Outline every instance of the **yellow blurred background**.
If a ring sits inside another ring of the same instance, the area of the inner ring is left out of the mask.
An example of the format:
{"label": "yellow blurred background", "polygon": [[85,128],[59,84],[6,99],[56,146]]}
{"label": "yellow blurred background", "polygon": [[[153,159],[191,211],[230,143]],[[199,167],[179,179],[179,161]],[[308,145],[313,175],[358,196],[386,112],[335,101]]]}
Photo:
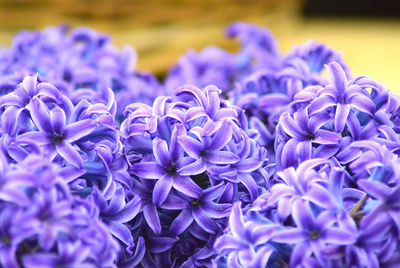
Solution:
{"label": "yellow blurred background", "polygon": [[398,67],[400,60],[400,19],[356,19],[335,17],[305,18],[299,13],[304,2],[297,0],[215,0],[177,0],[171,1],[149,0],[96,0],[0,0],[0,45],[9,47],[13,35],[22,29],[39,30],[47,26],[67,23],[73,26],[88,26],[111,35],[114,44],[121,47],[126,44],[133,46],[138,52],[138,69],[152,71],[161,76],[184,53],[191,48],[198,50],[210,45],[217,45],[232,51],[236,50],[236,43],[224,37],[224,27],[233,21],[245,21],[268,27],[277,38],[282,52],[288,52],[292,45],[302,43],[310,39],[325,43],[344,54],[344,59],[351,68],[354,75],[367,75],[381,82],[400,94],[400,81]]}

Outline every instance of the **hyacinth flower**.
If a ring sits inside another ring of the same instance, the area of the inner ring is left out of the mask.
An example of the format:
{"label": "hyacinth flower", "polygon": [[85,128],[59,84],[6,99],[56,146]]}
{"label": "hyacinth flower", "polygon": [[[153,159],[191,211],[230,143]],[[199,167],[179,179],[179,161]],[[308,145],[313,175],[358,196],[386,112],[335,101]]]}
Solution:
{"label": "hyacinth flower", "polygon": [[[234,203],[231,214],[229,218],[229,232],[222,235],[215,242],[214,246],[217,251],[223,255],[227,256],[226,263],[227,267],[266,267],[269,262],[271,256],[275,250],[273,246],[268,243],[277,231],[277,225],[273,224],[268,224],[268,221],[264,222],[253,222],[249,220],[245,222],[240,203]],[[215,264],[219,267],[222,261],[217,259]]]}
{"label": "hyacinth flower", "polygon": [[327,244],[342,245],[346,245],[353,244],[356,240],[357,235],[350,231],[333,226],[334,223],[329,215],[322,213],[316,216],[313,213],[308,203],[301,200],[298,200],[293,204],[292,217],[296,227],[283,229],[273,236],[272,241],[282,243],[295,244],[290,260],[290,265],[294,266],[301,263],[305,259],[310,258],[312,253],[321,266],[324,264],[323,250]]}
{"label": "hyacinth flower", "polygon": [[153,179],[157,181],[154,187],[153,196],[153,201],[156,205],[160,205],[167,197],[170,192],[172,187],[190,197],[197,198],[201,196],[201,188],[188,176],[201,174],[205,169],[205,165],[198,161],[194,161],[190,159],[182,159],[182,152],[178,145],[179,128],[183,129],[178,126],[173,131],[169,149],[166,141],[156,137],[153,141],[153,151],[156,162],[144,162],[136,163],[131,167],[134,174],[143,179]]}
{"label": "hyacinth flower", "polygon": [[[20,201],[0,197],[2,205],[0,209],[2,217],[7,217],[2,222],[1,231],[3,244],[0,260],[2,266],[13,267],[32,267],[58,265],[67,265],[82,266],[94,264],[101,262],[105,265],[109,265],[115,262],[118,250],[118,246],[108,231],[99,220],[94,205],[72,195],[68,190],[67,177],[63,177],[65,173],[58,169],[57,165],[50,162],[41,155],[31,155],[11,168],[2,170],[2,179],[6,182],[11,182],[18,178],[24,179],[26,183],[14,189],[19,195],[15,193],[15,197],[24,196]],[[29,202],[21,202],[25,199]]]}
{"label": "hyacinth flower", "polygon": [[299,199],[304,199],[319,200],[318,196],[326,195],[327,191],[323,188],[324,178],[313,169],[326,163],[326,159],[314,159],[303,162],[295,169],[291,167],[277,173],[282,182],[273,185],[270,190],[270,194],[268,198],[268,203],[271,205],[277,204],[277,213],[284,219],[289,215],[294,202]]}
{"label": "hyacinth flower", "polygon": [[[207,163],[212,164],[224,165],[227,164],[233,164],[239,161],[239,157],[231,152],[222,150],[228,143],[232,137],[232,128],[229,121],[224,120],[221,125],[220,129],[215,132],[212,139],[210,136],[204,138],[200,135],[194,135],[192,136],[188,135],[184,135],[180,136],[178,141],[181,146],[186,153],[194,160],[199,161],[198,165],[207,167]],[[200,172],[201,174],[205,169]]]}
{"label": "hyacinth flower", "polygon": [[[299,162],[313,158],[313,146],[330,145],[338,145],[341,140],[341,135],[333,131],[324,129],[324,125],[329,121],[330,117],[326,114],[319,114],[314,116],[310,116],[307,109],[305,109],[298,111],[292,116],[288,113],[284,113],[280,118],[279,123],[279,128],[290,138],[284,143],[275,143],[278,147],[278,158],[282,167],[296,166],[298,162]],[[322,157],[329,157],[329,155],[325,156]]]}
{"label": "hyacinth flower", "polygon": [[138,213],[140,209],[140,199],[136,197],[133,198],[127,202],[125,197],[126,195],[124,189],[120,186],[109,187],[104,194],[100,193],[97,189],[93,191],[92,195],[93,201],[99,208],[100,212],[100,216],[103,221],[108,227],[110,232],[117,238],[127,246],[133,246],[133,239],[130,232],[129,228],[125,224],[132,220]]}
{"label": "hyacinth flower", "polygon": [[277,42],[268,29],[264,28],[260,28],[254,25],[242,22],[237,22],[230,25],[226,29],[226,35],[231,38],[237,38],[241,45],[241,49],[238,54],[237,58],[238,66],[243,70],[250,72],[262,68],[266,68],[273,69],[280,64],[279,52],[277,46]]}
{"label": "hyacinth flower", "polygon": [[[226,219],[228,209],[232,201],[247,195],[251,192],[253,199],[259,194],[256,180],[264,185],[266,181],[266,173],[257,171],[263,168],[264,160],[261,148],[246,135],[251,132],[246,124],[242,126],[236,118],[239,109],[219,99],[220,90],[213,86],[208,86],[202,90],[192,86],[187,86],[177,89],[178,96],[185,96],[187,102],[174,101],[170,98],[158,97],[152,108],[145,105],[131,105],[127,111],[128,118],[122,123],[122,132],[125,138],[126,152],[131,166],[130,171],[135,181],[133,187],[141,199],[144,222],[152,231],[147,235],[149,255],[145,254],[143,262],[152,263],[151,259],[164,254],[171,256],[176,255],[175,261],[183,263],[182,258],[189,258],[188,254],[197,254],[191,259],[191,263],[208,263],[214,252],[207,250],[217,234],[221,231]],[[228,174],[211,171],[219,166],[226,166],[225,170],[239,171],[246,180],[238,180],[233,176],[229,182]],[[155,245],[157,239],[164,241],[161,252]],[[246,168],[250,173],[244,175]],[[244,158],[242,163],[239,155]]]}
{"label": "hyacinth flower", "polygon": [[205,231],[212,234],[216,233],[218,230],[217,226],[212,219],[219,218],[225,218],[229,213],[230,204],[225,204],[215,203],[214,200],[218,198],[222,193],[224,184],[220,184],[215,186],[205,189],[200,197],[197,199],[188,200],[187,207],[182,210],[179,215],[175,218],[170,227],[170,231],[172,235],[177,235],[181,234],[184,230],[188,228],[190,224],[194,221]]}
{"label": "hyacinth flower", "polygon": [[343,68],[347,77],[350,77],[350,71],[346,64],[342,60],[342,55],[324,44],[310,40],[300,45],[294,45],[292,49],[284,58],[283,63],[283,67],[279,74],[282,76],[299,77],[305,84],[312,85],[326,85],[327,83],[326,79],[321,74],[322,71],[327,63],[334,61],[339,63]]}
{"label": "hyacinth flower", "polygon": [[169,71],[165,83],[167,91],[172,93],[179,87],[186,84],[190,84],[201,88],[212,84],[224,91],[228,91],[233,87],[232,83],[235,73],[235,57],[230,53],[216,47],[208,47],[198,53],[194,51],[189,51],[182,57],[178,61]]}
{"label": "hyacinth flower", "polygon": [[310,115],[314,115],[331,107],[335,107],[334,125],[335,131],[340,132],[344,130],[351,108],[354,108],[371,116],[375,113],[375,105],[372,100],[368,97],[367,93],[362,90],[358,85],[349,83],[345,73],[341,66],[335,62],[327,64],[327,69],[332,83],[319,91],[319,97],[311,103],[308,109]]}
{"label": "hyacinth flower", "polygon": [[[89,28],[81,27],[68,31],[68,26],[62,25],[58,27],[47,28],[41,32],[22,32],[15,39],[11,48],[0,55],[0,74],[19,77],[38,74],[41,81],[48,82],[56,86],[76,104],[83,97],[98,102],[104,102],[102,95],[110,87],[114,89],[119,106],[118,115],[121,116],[124,108],[128,103],[126,102],[140,100],[147,103],[151,103],[159,93],[163,92],[163,87],[152,74],[135,71],[136,53],[131,47],[126,47],[121,51],[110,44],[110,38]],[[142,89],[152,87],[151,91]]]}
{"label": "hyacinth flower", "polygon": [[36,143],[44,147],[45,153],[50,155],[52,159],[58,154],[68,162],[78,167],[82,167],[82,159],[79,152],[70,144],[89,134],[93,131],[96,126],[95,122],[89,119],[83,120],[69,124],[67,124],[67,120],[64,112],[61,108],[56,107],[49,111],[45,104],[38,98],[31,99],[31,101],[28,108],[31,115],[32,119],[38,130],[24,133],[24,134],[18,136],[17,140],[22,143]]}

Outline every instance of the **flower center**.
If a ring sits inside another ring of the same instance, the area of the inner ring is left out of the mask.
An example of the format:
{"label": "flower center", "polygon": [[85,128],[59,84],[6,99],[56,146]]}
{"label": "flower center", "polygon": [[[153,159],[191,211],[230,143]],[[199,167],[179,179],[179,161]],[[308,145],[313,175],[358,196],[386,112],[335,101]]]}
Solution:
{"label": "flower center", "polygon": [[314,230],[309,233],[309,237],[313,240],[316,240],[320,238],[320,236],[321,236],[319,231]]}
{"label": "flower center", "polygon": [[177,167],[175,163],[171,163],[169,167],[168,167],[166,171],[168,175],[172,176],[176,176],[177,174]]}
{"label": "flower center", "polygon": [[307,139],[314,140],[316,138],[315,134],[311,133],[310,134],[309,133],[307,137],[309,138]]}
{"label": "flower center", "polygon": [[200,200],[198,199],[193,199],[191,203],[192,206],[195,206],[199,204]]}
{"label": "flower center", "polygon": [[64,137],[61,135],[57,134],[53,134],[52,139],[53,143],[57,145],[58,144],[59,144],[63,141]]}

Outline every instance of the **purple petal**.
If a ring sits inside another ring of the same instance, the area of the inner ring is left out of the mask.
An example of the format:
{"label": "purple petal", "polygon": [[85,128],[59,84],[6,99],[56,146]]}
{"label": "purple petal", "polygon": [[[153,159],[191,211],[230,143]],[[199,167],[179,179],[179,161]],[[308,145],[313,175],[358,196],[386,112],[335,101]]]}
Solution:
{"label": "purple petal", "polygon": [[18,189],[10,188],[7,187],[7,188],[1,190],[0,193],[0,200],[17,204],[21,206],[22,207],[28,205],[29,205],[29,200],[24,192]]}
{"label": "purple petal", "polygon": [[198,207],[193,208],[192,213],[193,217],[196,222],[201,228],[207,232],[212,234],[216,233],[218,229],[215,223],[214,222],[200,206],[196,206]]}
{"label": "purple petal", "polygon": [[237,113],[231,108],[220,108],[217,112],[213,119],[217,121],[222,120],[233,120],[237,119]]}
{"label": "purple petal", "polygon": [[348,104],[337,104],[336,109],[335,115],[334,119],[335,131],[340,132],[342,132],[345,126],[348,116],[350,112],[350,105]]}
{"label": "purple petal", "polygon": [[207,202],[207,203],[202,204],[202,208],[206,211],[207,215],[211,218],[224,218],[230,215],[231,204],[227,203],[221,204],[211,202]]}
{"label": "purple petal", "polygon": [[322,95],[313,101],[308,107],[309,115],[311,116],[318,113],[325,111],[330,107],[331,107],[337,104],[336,103],[334,99],[330,96],[328,95]]}
{"label": "purple petal", "polygon": [[52,127],[54,132],[58,134],[62,134],[62,132],[64,129],[66,122],[66,117],[64,112],[61,108],[57,107],[54,108],[54,109],[50,111],[50,116]]}
{"label": "purple petal", "polygon": [[192,137],[186,135],[178,138],[178,141],[179,143],[187,154],[191,157],[197,159],[199,156],[203,148],[203,146],[199,141]]}
{"label": "purple petal", "polygon": [[270,197],[269,195],[268,201],[270,204],[274,204],[283,198],[292,196],[295,194],[295,190],[293,188],[286,184],[282,183],[278,183],[274,185],[273,185],[270,192],[271,192]]}
{"label": "purple petal", "polygon": [[386,200],[390,194],[391,193],[391,189],[383,183],[375,181],[363,180],[359,180],[357,184],[361,187],[360,188],[373,197],[380,200]]}
{"label": "purple petal", "polygon": [[343,69],[339,64],[335,62],[330,62],[326,67],[329,74],[330,78],[340,95],[344,96],[345,91],[347,87],[347,80],[346,75]]}
{"label": "purple petal", "polygon": [[157,210],[156,206],[152,205],[146,205],[143,209],[143,214],[146,221],[149,226],[155,234],[160,234],[161,232],[161,225]]}
{"label": "purple petal", "polygon": [[113,235],[126,245],[131,245],[134,243],[133,240],[131,233],[127,226],[123,225],[125,224],[118,223],[111,221],[110,220],[107,224],[109,228],[108,229]]}
{"label": "purple petal", "polygon": [[217,251],[232,250],[240,249],[243,245],[242,244],[242,240],[239,238],[234,237],[229,235],[222,235],[217,238],[215,243],[214,246],[215,247]]}
{"label": "purple petal", "polygon": [[321,207],[325,208],[329,208],[334,206],[334,203],[330,194],[324,187],[317,184],[316,184],[312,186],[312,187],[304,196],[303,198],[310,201],[315,204]]}
{"label": "purple petal", "polygon": [[131,171],[137,176],[140,178],[145,179],[157,179],[164,175],[166,173],[165,172],[157,163],[153,162],[142,162],[140,163],[136,163],[131,167]]}
{"label": "purple petal", "polygon": [[189,209],[185,209],[175,218],[170,227],[170,230],[171,236],[176,236],[180,234],[187,229],[194,219],[193,218],[192,213]]}
{"label": "purple petal", "polygon": [[218,151],[225,147],[227,143],[231,140],[232,136],[232,129],[231,125],[228,120],[224,120],[221,125],[220,129],[216,132],[214,136],[210,147],[215,151]]}
{"label": "purple petal", "polygon": [[342,138],[340,134],[333,132],[321,129],[320,129],[315,132],[316,137],[313,141],[314,143],[321,144],[326,144],[324,145],[331,144],[338,144],[341,140]]}
{"label": "purple petal", "polygon": [[169,249],[175,244],[177,240],[176,238],[166,237],[151,237],[150,240],[150,251],[153,253],[160,253],[164,252]]}
{"label": "purple petal", "polygon": [[250,265],[250,267],[267,267],[267,262],[268,264],[269,259],[274,251],[271,248],[267,247],[261,247],[261,249],[258,249]]}
{"label": "purple petal", "polygon": [[294,138],[296,138],[294,137],[300,138],[307,135],[306,134],[304,131],[305,130],[300,129],[297,122],[288,114],[290,113],[286,113],[282,114],[279,121],[280,125],[286,134]]}
{"label": "purple petal", "polygon": [[250,159],[244,159],[235,164],[235,166],[239,171],[240,172],[245,173],[249,173],[256,170],[257,169],[262,165],[262,162],[257,159],[253,158],[248,158]]}
{"label": "purple petal", "polygon": [[295,246],[292,252],[290,260],[290,267],[295,267],[299,264],[302,263],[304,258],[309,258],[312,252],[311,247],[307,244],[309,243],[300,243],[296,245]]}
{"label": "purple petal", "polygon": [[156,160],[159,164],[161,166],[166,166],[171,163],[171,155],[170,155],[168,150],[168,146],[165,140],[159,139],[161,138],[156,137],[153,141],[153,152]]}
{"label": "purple petal", "polygon": [[277,210],[278,208],[279,216],[282,218],[280,219],[285,219],[290,215],[292,208],[292,200],[294,199],[287,197],[286,197],[279,200]]}
{"label": "purple petal", "polygon": [[359,95],[355,95],[348,100],[348,104],[349,103],[354,107],[359,110],[368,114],[372,116],[375,112],[375,105],[373,101],[369,98],[366,96],[362,94],[357,94]]}
{"label": "purple petal", "polygon": [[214,186],[208,188],[203,191],[203,195],[202,200],[207,201],[211,201],[216,199],[223,193],[224,189],[224,183],[219,183],[218,185]]}
{"label": "purple petal", "polygon": [[190,122],[188,121],[194,120],[201,117],[207,116],[203,107],[192,107],[188,109],[185,115],[185,121]]}
{"label": "purple petal", "polygon": [[208,85],[204,90],[206,91],[207,101],[207,114],[212,118],[218,110],[220,107],[220,98],[219,93],[221,92],[217,87],[213,85]]}
{"label": "purple petal", "polygon": [[308,129],[309,127],[310,132],[314,133],[323,126],[329,121],[331,120],[331,115],[330,117],[329,113],[320,113],[310,117],[307,123]]}
{"label": "purple petal", "polygon": [[182,176],[191,176],[200,174],[207,170],[207,166],[205,162],[204,162],[202,158],[201,158],[194,161],[190,163],[187,163],[177,170],[178,174]]}
{"label": "purple petal", "polygon": [[229,225],[233,234],[236,238],[242,239],[246,237],[246,230],[245,230],[243,217],[241,209],[241,203],[239,202],[235,202],[232,207],[231,216],[230,214],[229,221]]}
{"label": "purple petal", "polygon": [[266,108],[270,108],[270,107],[287,105],[290,101],[289,97],[285,94],[277,93],[271,93],[273,94],[268,94],[263,96],[259,99],[258,104],[261,109]]}
{"label": "purple petal", "polygon": [[184,209],[188,207],[188,203],[183,199],[177,196],[171,195],[172,194],[168,195],[166,199],[160,206],[161,208],[173,210],[180,210]]}
{"label": "purple petal", "polygon": [[284,146],[282,150],[281,158],[281,162],[283,166],[283,167],[287,167],[294,166],[297,164],[297,146],[299,143],[300,142],[296,139],[290,139]]}
{"label": "purple petal", "polygon": [[152,195],[152,199],[154,204],[158,206],[165,200],[170,192],[171,189],[174,181],[173,177],[172,177],[168,175],[164,175],[157,181],[154,187]]}
{"label": "purple petal", "polygon": [[50,115],[48,110],[46,106],[39,98],[35,97],[31,101],[29,105],[29,109],[31,116],[32,119],[40,131],[47,132],[49,133],[52,132],[51,128],[51,124]]}
{"label": "purple petal", "polygon": [[79,139],[88,135],[95,129],[96,125],[96,124],[93,120],[89,119],[85,119],[77,122],[72,123],[65,127],[64,132],[64,138],[71,142],[74,141],[79,140]]}
{"label": "purple petal", "polygon": [[173,160],[178,159],[182,154],[183,156],[183,150],[179,144],[178,139],[178,137],[185,135],[186,131],[185,127],[184,126],[180,124],[176,124],[171,134],[171,139],[169,147],[169,151]]}
{"label": "purple petal", "polygon": [[240,159],[240,157],[233,153],[228,151],[208,151],[206,154],[205,160],[213,164],[232,164],[237,163]]}
{"label": "purple petal", "polygon": [[32,254],[29,254],[22,256],[22,262],[25,268],[26,267],[31,267],[35,268],[44,267],[56,267],[57,265],[57,258],[56,254],[50,253],[40,252]]}
{"label": "purple petal", "polygon": [[141,203],[139,198],[133,198],[131,201],[126,204],[122,210],[107,218],[120,223],[125,223],[130,221],[131,220],[139,213],[140,209]]}
{"label": "purple petal", "polygon": [[289,244],[296,244],[302,242],[306,240],[306,234],[303,230],[295,228],[291,228],[293,229],[286,229],[279,232],[272,237],[272,240],[275,242]]}
{"label": "purple petal", "polygon": [[313,228],[314,222],[314,217],[311,209],[307,202],[300,199],[298,199],[293,203],[292,217],[296,225],[301,228],[309,230]]}
{"label": "purple petal", "polygon": [[246,188],[249,192],[250,194],[251,200],[255,200],[257,198],[258,194],[258,187],[256,182],[253,177],[249,174],[240,174],[239,173],[238,178],[240,181]]}
{"label": "purple petal", "polygon": [[331,243],[337,245],[350,245],[355,243],[356,241],[357,235],[354,233],[346,231],[336,227],[331,227],[323,231],[322,239],[327,243]]}
{"label": "purple petal", "polygon": [[17,137],[17,142],[26,143],[24,142],[40,145],[45,145],[50,143],[51,142],[49,136],[49,134],[43,132],[31,131],[32,132],[27,132]]}
{"label": "purple petal", "polygon": [[173,187],[180,192],[190,197],[195,198],[200,198],[202,194],[202,188],[201,188],[188,176],[178,176],[174,178],[174,180]]}
{"label": "purple petal", "polygon": [[3,133],[6,133],[10,135],[15,135],[15,131],[18,125],[18,121],[19,117],[20,114],[23,109],[19,109],[14,107],[8,107],[4,112],[1,117],[1,124],[3,131]]}
{"label": "purple petal", "polygon": [[73,146],[66,142],[62,142],[62,143],[56,145],[57,152],[69,163],[79,168],[82,168],[82,159],[79,153],[75,150]]}
{"label": "purple petal", "polygon": [[299,161],[303,161],[306,160],[311,159],[312,149],[312,144],[311,140],[306,140],[298,143],[296,150],[296,151],[298,158]]}

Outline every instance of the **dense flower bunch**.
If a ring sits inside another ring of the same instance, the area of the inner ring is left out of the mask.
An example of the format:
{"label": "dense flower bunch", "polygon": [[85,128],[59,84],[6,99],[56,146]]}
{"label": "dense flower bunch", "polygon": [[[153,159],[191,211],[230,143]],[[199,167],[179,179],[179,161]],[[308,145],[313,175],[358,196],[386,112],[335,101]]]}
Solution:
{"label": "dense flower bunch", "polygon": [[128,46],[124,47],[122,51],[111,45],[109,37],[84,27],[77,28],[68,33],[68,26],[63,25],[58,27],[50,27],[41,32],[32,32],[24,31],[15,36],[11,48],[0,50],[0,90],[3,94],[13,90],[26,75],[38,75],[40,81],[52,83],[75,103],[84,98],[94,102],[106,102],[108,87],[113,89],[118,107],[117,113],[119,117],[127,105],[135,101],[150,103],[163,92],[162,87],[152,74],[136,71],[135,66],[137,57],[134,49]]}
{"label": "dense flower bunch", "polygon": [[[206,265],[214,255],[212,247],[215,236],[224,229],[226,219],[229,214],[232,202],[240,200],[245,203],[251,203],[265,188],[268,176],[263,168],[266,157],[265,149],[257,145],[256,140],[248,136],[255,134],[247,128],[247,122],[240,109],[219,98],[220,90],[214,86],[207,86],[202,90],[193,86],[185,86],[177,89],[177,96],[186,95],[187,102],[175,101],[170,97],[158,97],[152,107],[144,104],[133,104],[127,107],[127,119],[121,124],[121,132],[124,137],[125,153],[131,166],[130,171],[133,175],[133,189],[141,199],[143,206],[143,220],[147,225],[140,226],[142,234],[147,234],[149,253],[144,260],[147,265],[157,267],[162,265],[152,253],[164,252],[170,266],[181,265],[188,267]],[[175,260],[169,257],[175,255]]]}
{"label": "dense flower bunch", "polygon": [[244,23],[235,23],[227,28],[227,36],[239,40],[240,48],[237,54],[210,46],[199,53],[191,51],[178,60],[161,83],[152,75],[135,70],[136,53],[128,46],[121,51],[110,44],[108,37],[87,28],[78,28],[70,31],[64,26],[46,29],[41,32],[22,32],[15,37],[11,47],[0,51],[0,266],[9,267],[369,267],[398,267],[400,263],[400,139],[400,98],[369,77],[354,77],[338,53],[322,44],[311,41],[295,47],[286,56],[280,53],[274,38],[268,30]]}

